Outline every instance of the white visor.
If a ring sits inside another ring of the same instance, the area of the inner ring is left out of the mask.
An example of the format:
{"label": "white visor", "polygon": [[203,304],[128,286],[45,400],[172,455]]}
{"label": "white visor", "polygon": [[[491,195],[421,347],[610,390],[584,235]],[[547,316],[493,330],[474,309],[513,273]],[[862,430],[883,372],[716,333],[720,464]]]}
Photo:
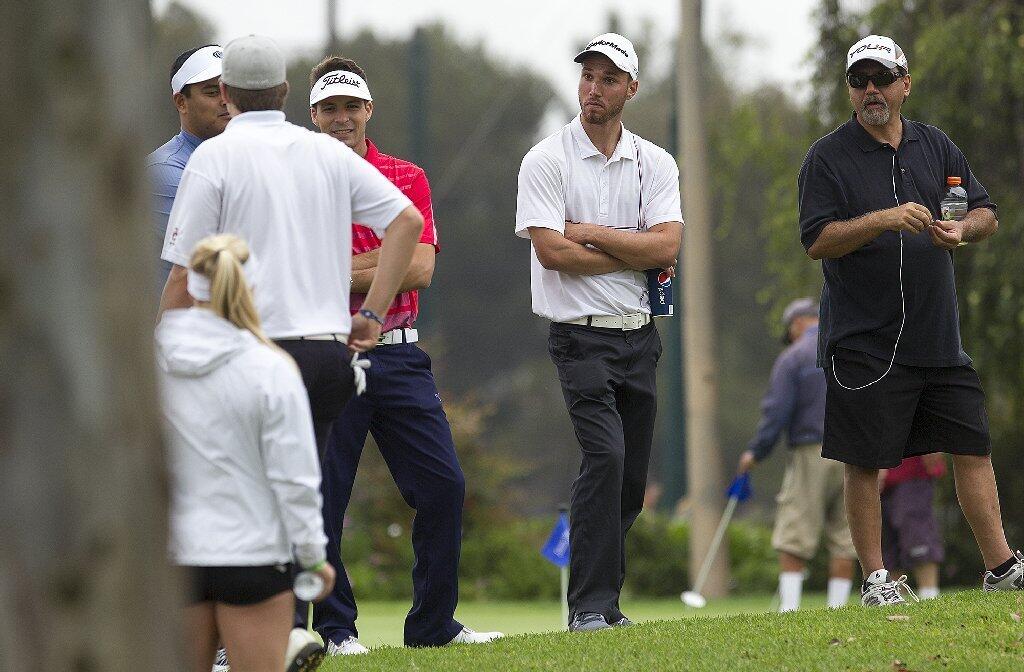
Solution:
{"label": "white visor", "polygon": [[[211,295],[211,280],[207,277],[195,271],[190,267],[187,271],[187,291],[196,301],[209,302]],[[258,266],[254,253],[250,251],[249,257],[242,265],[242,269],[244,273],[247,284],[252,292],[255,290],[255,283]]]}
{"label": "white visor", "polygon": [[186,85],[205,81],[221,75],[222,67],[223,48],[218,45],[210,45],[199,49],[190,56],[186,60],[172,77],[171,82],[172,94],[179,93]]}
{"label": "white visor", "polygon": [[356,73],[348,71],[334,71],[324,74],[314,85],[310,93],[310,107],[323,100],[335,96],[349,96],[369,101],[373,100],[366,82]]}

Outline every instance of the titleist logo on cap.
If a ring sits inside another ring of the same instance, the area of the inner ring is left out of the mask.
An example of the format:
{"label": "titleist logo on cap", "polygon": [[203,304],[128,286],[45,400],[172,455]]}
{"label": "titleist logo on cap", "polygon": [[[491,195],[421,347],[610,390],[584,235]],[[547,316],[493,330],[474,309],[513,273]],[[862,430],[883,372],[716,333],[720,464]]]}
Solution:
{"label": "titleist logo on cap", "polygon": [[320,87],[321,90],[332,84],[340,84],[354,86],[358,88],[362,88],[362,81],[358,79],[342,74],[335,74],[326,77]]}
{"label": "titleist logo on cap", "polygon": [[591,49],[596,46],[601,45],[608,46],[612,48],[621,53],[625,57],[629,58],[629,54],[623,48],[616,44],[612,42],[605,40],[596,40],[587,45],[587,49]]}

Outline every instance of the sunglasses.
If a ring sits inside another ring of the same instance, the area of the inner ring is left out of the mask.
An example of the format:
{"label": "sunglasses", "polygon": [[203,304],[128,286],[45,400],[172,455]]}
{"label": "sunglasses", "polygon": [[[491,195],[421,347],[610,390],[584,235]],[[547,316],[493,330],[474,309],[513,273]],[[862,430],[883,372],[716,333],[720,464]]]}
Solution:
{"label": "sunglasses", "polygon": [[849,86],[855,89],[865,89],[869,82],[880,88],[888,86],[903,76],[900,70],[884,70],[873,74],[862,74],[848,73],[846,78]]}

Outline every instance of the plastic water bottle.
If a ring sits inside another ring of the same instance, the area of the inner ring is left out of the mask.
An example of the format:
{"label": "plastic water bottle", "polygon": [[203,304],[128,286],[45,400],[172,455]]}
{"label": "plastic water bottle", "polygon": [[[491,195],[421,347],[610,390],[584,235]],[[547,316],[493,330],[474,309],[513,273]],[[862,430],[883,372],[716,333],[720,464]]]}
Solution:
{"label": "plastic water bottle", "polygon": [[968,209],[968,200],[966,191],[961,186],[961,178],[957,176],[949,176],[946,181],[948,188],[945,196],[940,203],[940,209],[941,219],[945,221],[954,220],[962,220],[966,216]]}
{"label": "plastic water bottle", "polygon": [[324,579],[318,574],[311,571],[302,571],[296,576],[293,588],[294,593],[299,600],[307,602],[313,601],[322,592],[324,585]]}

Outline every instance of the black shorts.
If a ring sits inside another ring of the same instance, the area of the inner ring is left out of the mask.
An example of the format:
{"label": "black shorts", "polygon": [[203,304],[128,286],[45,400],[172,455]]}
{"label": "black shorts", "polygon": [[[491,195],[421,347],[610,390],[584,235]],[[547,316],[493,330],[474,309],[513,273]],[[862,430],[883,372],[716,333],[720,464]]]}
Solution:
{"label": "black shorts", "polygon": [[190,598],[192,603],[209,601],[225,603],[233,605],[249,605],[264,601],[282,592],[292,590],[294,582],[294,568],[292,563],[264,566],[190,566],[185,568],[191,577],[192,590]]}
{"label": "black shorts", "polygon": [[827,389],[822,457],[866,468],[894,468],[906,457],[937,452],[981,456],[990,454],[990,438],[984,394],[976,371],[969,365],[953,367],[916,367],[897,364],[880,381],[858,390],[846,389],[859,387],[879,379],[889,366],[889,362],[855,350],[837,348],[834,359],[826,364]]}

